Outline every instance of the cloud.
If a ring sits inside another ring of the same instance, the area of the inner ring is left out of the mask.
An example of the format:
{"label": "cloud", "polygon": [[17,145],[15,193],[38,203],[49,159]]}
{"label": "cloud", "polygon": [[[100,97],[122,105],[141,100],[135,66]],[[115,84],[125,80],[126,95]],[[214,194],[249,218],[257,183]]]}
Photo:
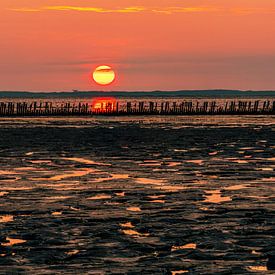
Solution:
{"label": "cloud", "polygon": [[26,8],[17,8],[13,9],[8,9],[12,11],[23,12],[39,12],[42,10],[38,9]]}
{"label": "cloud", "polygon": [[79,12],[83,12],[106,13],[162,13],[166,14],[181,13],[192,13],[209,12],[213,12],[220,11],[220,9],[211,7],[178,7],[152,8],[141,6],[136,6],[126,7],[114,9],[110,9],[98,7],[71,6],[46,6],[38,8],[25,8],[27,7],[11,9],[9,10],[20,12],[31,12],[54,11],[60,11]]}
{"label": "cloud", "polygon": [[43,10],[62,11],[68,11],[87,12],[106,13],[127,13],[139,12],[144,11],[144,8],[140,7],[128,7],[120,9],[108,9],[96,7],[88,7],[70,6],[47,6],[40,9]]}
{"label": "cloud", "polygon": [[73,12],[82,12],[105,13],[154,13],[158,14],[160,13],[164,14],[185,13],[226,13],[243,15],[258,14],[271,14],[275,13],[275,9],[259,8],[241,7],[227,8],[223,7],[199,6],[183,7],[179,6],[159,7],[132,6],[128,7],[117,8],[111,9],[101,7],[85,6],[75,6],[63,5],[61,6],[44,6],[37,8],[32,8],[26,7],[9,9],[9,10],[19,12],[37,12],[50,11]]}

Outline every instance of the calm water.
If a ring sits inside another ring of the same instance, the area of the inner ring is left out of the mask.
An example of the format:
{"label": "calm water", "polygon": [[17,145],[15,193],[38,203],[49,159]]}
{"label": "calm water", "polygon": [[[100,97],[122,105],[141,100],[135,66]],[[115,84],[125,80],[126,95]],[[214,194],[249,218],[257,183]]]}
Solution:
{"label": "calm water", "polygon": [[275,116],[156,117],[70,118],[12,118],[0,119],[0,273],[27,274],[211,274],[272,274],[267,267],[268,258],[275,254],[275,195],[275,160],[274,156],[275,142]]}

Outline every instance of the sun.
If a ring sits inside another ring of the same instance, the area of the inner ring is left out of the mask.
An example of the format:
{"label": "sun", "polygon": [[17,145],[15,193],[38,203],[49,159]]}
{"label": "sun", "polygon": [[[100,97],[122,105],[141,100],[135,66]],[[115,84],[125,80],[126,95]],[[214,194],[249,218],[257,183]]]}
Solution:
{"label": "sun", "polygon": [[116,76],[114,70],[109,66],[105,65],[101,65],[96,68],[93,73],[93,79],[97,84],[105,86],[105,85],[109,85],[114,82]]}

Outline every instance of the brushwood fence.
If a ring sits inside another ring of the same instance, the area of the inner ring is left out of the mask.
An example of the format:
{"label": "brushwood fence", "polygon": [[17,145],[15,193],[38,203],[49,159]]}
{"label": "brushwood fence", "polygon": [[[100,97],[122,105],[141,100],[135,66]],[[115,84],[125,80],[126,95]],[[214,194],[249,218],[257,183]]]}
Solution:
{"label": "brushwood fence", "polygon": [[149,101],[134,102],[129,101],[120,106],[120,102],[102,104],[101,108],[95,108],[92,104],[86,103],[73,103],[69,102],[59,105],[52,102],[0,102],[0,117],[21,116],[80,116],[103,115],[242,115],[256,114],[275,115],[275,101],[268,100],[262,101],[258,100],[252,101],[241,100],[237,101],[233,100],[234,101],[225,102],[221,105],[214,101],[202,101],[204,102],[186,101],[178,102],[166,101],[159,102]]}

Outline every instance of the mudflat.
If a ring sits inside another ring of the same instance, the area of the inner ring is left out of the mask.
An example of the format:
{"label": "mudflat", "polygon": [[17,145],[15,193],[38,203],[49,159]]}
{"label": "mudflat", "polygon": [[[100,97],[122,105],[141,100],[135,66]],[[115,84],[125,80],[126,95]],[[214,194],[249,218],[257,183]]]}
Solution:
{"label": "mudflat", "polygon": [[25,274],[225,274],[273,274],[269,267],[275,252],[275,120],[274,116],[237,117],[174,117],[106,118],[80,118],[0,119],[0,273]]}

